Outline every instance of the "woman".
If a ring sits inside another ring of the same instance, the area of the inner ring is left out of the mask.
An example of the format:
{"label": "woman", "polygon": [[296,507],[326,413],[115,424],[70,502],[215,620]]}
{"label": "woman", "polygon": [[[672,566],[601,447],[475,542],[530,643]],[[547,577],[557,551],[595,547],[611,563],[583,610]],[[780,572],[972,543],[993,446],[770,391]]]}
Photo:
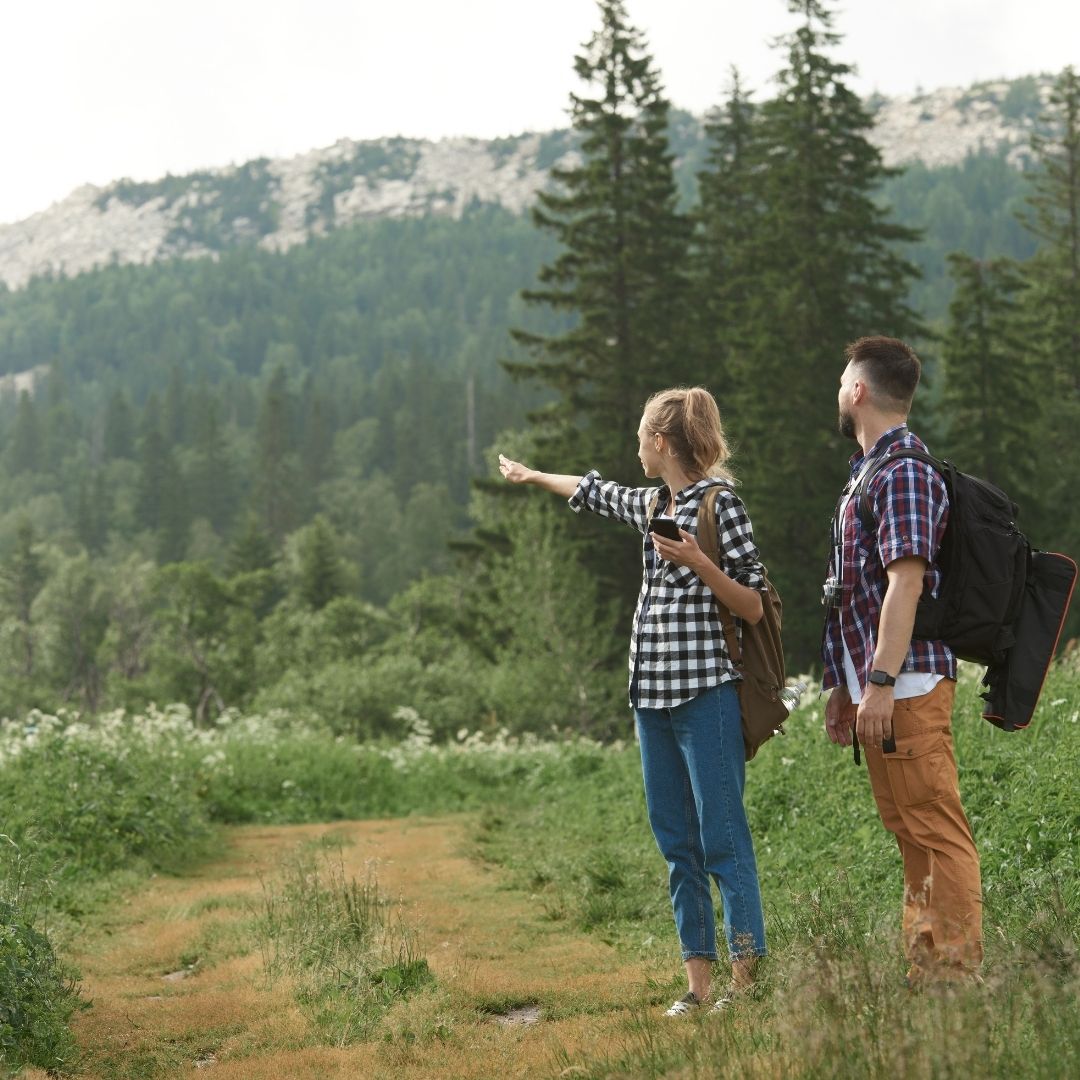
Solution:
{"label": "woman", "polygon": [[[643,580],[634,619],[630,653],[630,702],[635,712],[650,823],[660,851],[668,863],[671,899],[690,991],[667,1010],[666,1016],[684,1016],[709,1002],[712,967],[717,955],[710,877],[716,880],[723,904],[724,926],[732,972],[729,991],[743,990],[753,983],[755,962],[766,950],[756,862],[742,798],[745,766],[736,671],[730,660],[714,604],[714,596],[743,621],[760,621],[765,580],[745,508],[733,491],[728,449],[717,405],[708,391],[698,388],[664,390],[648,400],[638,429],[639,455],[645,477],[662,479],[661,487],[629,488],[605,481],[593,470],[583,477],[542,473],[500,456],[500,472],[511,483],[530,483],[569,499],[571,508],[621,520],[643,533]],[[698,510],[705,491],[717,484],[716,525],[723,568],[714,565],[696,543]],[[669,539],[648,528],[652,518],[673,517],[681,540]],[[719,1009],[730,1002],[732,993],[724,992],[711,1005]]]}

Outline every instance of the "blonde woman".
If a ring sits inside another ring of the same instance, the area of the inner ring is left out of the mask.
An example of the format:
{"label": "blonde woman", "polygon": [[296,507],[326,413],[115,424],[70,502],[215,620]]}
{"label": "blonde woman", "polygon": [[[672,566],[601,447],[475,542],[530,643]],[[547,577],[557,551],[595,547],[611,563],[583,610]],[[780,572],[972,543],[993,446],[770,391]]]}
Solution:
{"label": "blonde woman", "polygon": [[[666,1016],[685,1016],[708,1004],[719,1009],[753,982],[755,961],[766,952],[762,909],[755,857],[743,802],[744,756],[736,671],[729,656],[713,600],[718,599],[737,616],[737,625],[760,621],[765,580],[746,509],[735,492],[727,464],[729,453],[717,404],[708,390],[697,387],[664,390],[647,401],[637,432],[639,459],[646,478],[662,480],[661,486],[628,488],[603,479],[595,470],[583,476],[543,473],[499,455],[500,471],[509,482],[532,484],[568,499],[571,507],[619,520],[643,534],[643,579],[634,617],[630,651],[630,703],[635,713],[649,818],[656,842],[668,865],[671,902],[689,984],[688,993],[667,1010]],[[710,879],[716,881],[722,902],[725,934],[732,975],[729,989],[710,999],[712,967],[718,957]],[[713,564],[696,543],[699,505],[707,489],[718,486],[715,524],[722,567]],[[660,528],[680,538],[660,536]]]}

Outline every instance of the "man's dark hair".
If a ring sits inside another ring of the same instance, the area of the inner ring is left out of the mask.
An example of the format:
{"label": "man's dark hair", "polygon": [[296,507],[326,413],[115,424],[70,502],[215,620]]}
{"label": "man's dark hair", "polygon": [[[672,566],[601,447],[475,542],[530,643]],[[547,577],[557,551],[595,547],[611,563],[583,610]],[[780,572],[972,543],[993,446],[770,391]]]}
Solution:
{"label": "man's dark hair", "polygon": [[861,368],[874,397],[884,399],[905,413],[909,410],[921,373],[921,364],[912,347],[897,339],[881,336],[866,336],[853,342],[845,348],[845,359]]}

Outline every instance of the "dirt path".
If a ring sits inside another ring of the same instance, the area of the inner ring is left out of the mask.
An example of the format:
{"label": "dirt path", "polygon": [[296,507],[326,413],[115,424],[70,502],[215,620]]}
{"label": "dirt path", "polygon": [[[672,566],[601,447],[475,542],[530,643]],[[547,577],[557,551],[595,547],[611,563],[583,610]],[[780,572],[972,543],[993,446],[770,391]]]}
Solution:
{"label": "dirt path", "polygon": [[[72,958],[82,971],[84,993],[94,1004],[75,1021],[86,1056],[86,1076],[109,1078],[195,1075],[226,1078],[451,1077],[478,1078],[573,1076],[575,1063],[605,1047],[612,1053],[631,1035],[634,1013],[648,1001],[648,971],[631,959],[547,916],[541,902],[509,887],[500,872],[467,857],[468,818],[229,829],[223,857],[185,878],[158,878],[95,923]],[[340,841],[345,873],[363,881],[373,869],[383,896],[402,897],[404,920],[417,931],[420,949],[435,975],[435,985],[389,1007],[372,1040],[335,1048],[287,979],[268,980],[249,928],[265,885],[297,851],[327,844]],[[540,1018],[532,1024],[507,1024],[496,1017],[519,1007]]]}

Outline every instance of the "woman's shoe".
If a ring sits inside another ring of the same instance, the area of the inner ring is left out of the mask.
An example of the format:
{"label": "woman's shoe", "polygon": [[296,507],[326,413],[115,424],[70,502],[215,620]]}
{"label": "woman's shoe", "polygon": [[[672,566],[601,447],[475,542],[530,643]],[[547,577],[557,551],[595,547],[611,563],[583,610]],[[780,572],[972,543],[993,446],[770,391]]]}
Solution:
{"label": "woman's shoe", "polygon": [[674,1003],[670,1008],[665,1011],[664,1015],[670,1017],[686,1017],[702,1007],[706,1003],[697,997],[693,992],[688,992],[685,996]]}

